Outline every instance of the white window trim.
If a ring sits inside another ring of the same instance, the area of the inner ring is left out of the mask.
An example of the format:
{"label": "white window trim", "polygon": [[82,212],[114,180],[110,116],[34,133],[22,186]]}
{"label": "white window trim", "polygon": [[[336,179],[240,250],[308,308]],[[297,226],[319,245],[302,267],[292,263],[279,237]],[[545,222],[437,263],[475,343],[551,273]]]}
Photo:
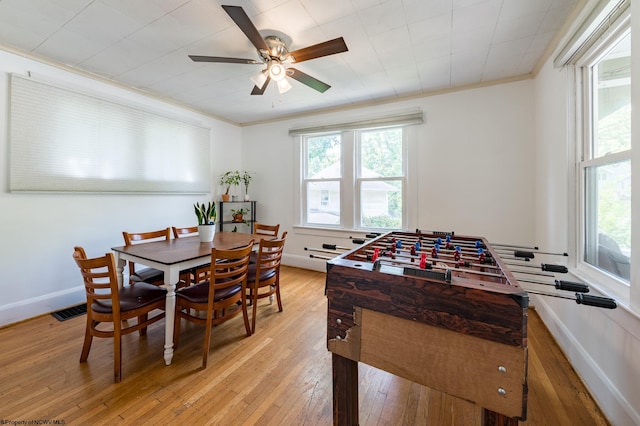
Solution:
{"label": "white window trim", "polygon": [[[303,209],[306,204],[306,193],[304,189],[305,173],[304,167],[306,154],[305,150],[304,137],[309,135],[296,133],[293,138],[294,145],[295,171],[298,180],[294,190],[294,199],[299,201],[295,204],[294,217],[295,228],[322,231],[333,231],[358,232],[369,231],[382,232],[386,230],[378,228],[374,229],[356,227],[356,217],[355,205],[352,201],[358,189],[353,184],[349,189],[345,188],[344,180],[341,186],[341,223],[337,225],[322,225],[306,223],[306,216]],[[413,229],[417,223],[418,205],[410,205],[409,200],[418,200],[418,175],[419,171],[417,166],[418,136],[417,126],[412,124],[422,124],[422,120],[420,123],[400,123],[394,127],[403,127],[404,182],[403,187],[403,215],[402,222],[405,229]],[[345,130],[342,134],[343,178],[348,173],[355,178],[355,150],[352,145],[347,156],[345,152],[345,140],[348,139],[355,144],[354,130]]]}
{"label": "white window trim", "polygon": [[[621,39],[630,29],[630,11],[628,7],[611,26],[601,36],[599,41],[595,43],[576,60],[573,75],[575,79],[574,103],[575,107],[575,133],[573,138],[575,146],[574,176],[572,180],[575,191],[575,204],[568,211],[575,212],[573,216],[575,223],[575,239],[572,240],[576,250],[575,268],[573,272],[576,277],[587,282],[596,289],[615,298],[624,304],[629,304],[633,279],[628,283],[584,261],[585,253],[585,181],[585,170],[589,167],[629,160],[632,155],[631,150],[624,151],[590,159],[585,148],[585,140],[591,140],[592,135],[591,120],[586,106],[592,103],[591,85],[588,69],[606,54],[613,40]],[[632,279],[634,275],[633,270],[637,268],[632,259]]]}

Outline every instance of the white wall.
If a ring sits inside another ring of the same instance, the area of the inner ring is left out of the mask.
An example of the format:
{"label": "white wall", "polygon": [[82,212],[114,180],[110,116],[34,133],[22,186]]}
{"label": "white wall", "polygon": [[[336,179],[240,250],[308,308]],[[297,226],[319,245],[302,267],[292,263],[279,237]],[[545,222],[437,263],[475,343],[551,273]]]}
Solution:
{"label": "white wall", "polygon": [[[543,320],[610,421],[616,425],[640,425],[640,318],[620,302],[615,310],[601,309],[579,305],[572,301],[548,297],[533,296],[533,301]],[[576,214],[571,202],[575,197],[575,189],[570,177],[574,171],[573,148],[570,142],[572,119],[571,106],[567,99],[573,83],[568,69],[554,69],[551,63],[547,63],[535,80],[536,152],[536,243],[549,251],[569,252],[572,256],[568,264],[573,264],[575,249],[569,217]],[[591,293],[595,295],[609,296],[599,291],[597,283],[590,283]],[[633,243],[635,253],[640,250],[637,238]],[[638,109],[634,109],[633,119],[639,116]],[[637,90],[634,95],[636,101],[640,100]],[[542,262],[556,260],[551,258]],[[635,50],[634,56],[640,57]]]}
{"label": "white wall", "polygon": [[122,231],[147,231],[172,226],[191,226],[197,224],[192,208],[193,202],[210,200],[212,195],[118,195],[96,194],[25,194],[8,192],[8,160],[9,72],[24,75],[30,72],[34,78],[131,105],[144,107],[158,113],[187,120],[211,129],[212,157],[212,189],[218,193],[217,178],[223,170],[240,168],[241,155],[240,128],[223,122],[66,71],[0,51],[0,203],[0,234],[3,240],[0,249],[0,326],[72,305],[85,300],[80,274],[71,257],[74,245],[84,246],[90,256],[102,255],[114,246],[123,245]]}
{"label": "white wall", "polygon": [[294,197],[297,182],[294,145],[297,139],[288,135],[289,129],[314,125],[335,123],[400,112],[420,108],[424,112],[425,124],[414,126],[417,142],[411,155],[418,168],[409,172],[418,183],[417,198],[407,202],[412,220],[407,229],[454,231],[462,235],[486,236],[490,241],[505,243],[530,243],[533,239],[533,178],[534,173],[533,148],[533,81],[528,80],[356,109],[245,127],[242,131],[243,148],[243,167],[256,172],[256,180],[250,192],[258,202],[258,220],[268,223],[280,223],[282,230],[289,231],[284,263],[322,270],[325,262],[310,259],[304,247],[319,247],[324,243],[353,246],[348,237],[363,235],[352,230],[336,231],[321,231],[297,228],[294,219],[298,201]]}

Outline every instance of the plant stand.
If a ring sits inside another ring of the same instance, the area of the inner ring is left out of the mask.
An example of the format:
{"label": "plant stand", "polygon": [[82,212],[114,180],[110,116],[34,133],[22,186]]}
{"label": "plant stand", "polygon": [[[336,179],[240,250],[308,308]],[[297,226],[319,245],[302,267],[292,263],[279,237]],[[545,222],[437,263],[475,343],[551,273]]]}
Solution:
{"label": "plant stand", "polygon": [[[219,204],[219,231],[232,231],[236,225],[241,230],[241,224],[246,223],[250,234],[254,232],[254,225],[256,221],[256,201],[231,201],[227,202],[221,201]],[[233,209],[239,209],[242,208],[249,208],[249,214],[245,215],[242,221],[235,221],[230,212]]]}

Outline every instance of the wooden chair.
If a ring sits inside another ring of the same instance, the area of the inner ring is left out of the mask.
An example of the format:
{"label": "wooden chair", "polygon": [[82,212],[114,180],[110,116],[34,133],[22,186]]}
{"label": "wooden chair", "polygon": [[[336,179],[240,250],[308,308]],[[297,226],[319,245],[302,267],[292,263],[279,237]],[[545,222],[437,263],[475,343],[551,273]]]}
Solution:
{"label": "wooden chair", "polygon": [[[278,235],[280,224],[274,225],[269,225],[255,222],[254,229],[253,233],[258,241],[264,236],[268,236],[277,237]],[[250,263],[256,263],[257,259],[257,252],[254,250],[251,255],[250,259]]]}
{"label": "wooden chair", "polygon": [[[184,288],[176,293],[176,312],[174,328],[174,349],[178,347],[181,318],[205,326],[202,369],[206,368],[210,344],[212,326],[226,322],[242,312],[247,336],[251,335],[245,298],[249,259],[249,254],[253,246],[253,239],[247,246],[230,250],[212,249],[210,273],[210,280]],[[203,312],[206,316],[202,317]]]}
{"label": "wooden chair", "polygon": [[251,332],[255,333],[256,326],[257,304],[258,299],[269,297],[271,304],[274,293],[277,300],[279,313],[283,311],[281,298],[279,277],[280,273],[280,266],[287,232],[284,232],[280,239],[272,240],[261,239],[258,250],[256,263],[250,264],[249,271],[249,276],[247,280],[247,291],[246,296],[252,306],[252,324]]}
{"label": "wooden chair", "polygon": [[273,236],[277,237],[279,230],[280,224],[274,225],[269,225],[258,223],[254,223],[254,235],[258,238],[263,235]]}
{"label": "wooden chair", "polygon": [[[181,281],[187,286],[205,281],[209,278],[210,265],[202,265],[187,271],[181,271],[180,275],[181,277]],[[189,237],[198,235],[198,226],[193,226],[191,227],[172,227],[172,231],[174,238]]]}
{"label": "wooden chair", "polygon": [[[130,283],[142,281],[153,284],[160,285],[164,283],[164,273],[157,269],[148,267],[136,270],[135,264],[133,262],[129,262],[129,271]],[[129,246],[137,243],[164,240],[170,240],[171,236],[171,228],[166,228],[166,229],[154,231],[138,233],[123,232],[125,246]]]}
{"label": "wooden chair", "polygon": [[[157,309],[164,310],[165,304],[166,291],[154,285],[143,282],[137,282],[122,288],[118,287],[115,262],[112,252],[102,257],[88,259],[85,250],[81,247],[75,247],[73,257],[80,270],[84,283],[87,301],[87,319],[84,342],[79,362],[86,362],[91,348],[93,337],[108,338],[114,338],[114,378],[116,383],[121,381],[122,336],[139,330],[141,336],[145,335],[147,326],[165,317],[164,311],[149,318],[149,313]],[[123,322],[137,317],[137,323],[128,326]],[[105,328],[104,324],[109,322],[110,326]]]}

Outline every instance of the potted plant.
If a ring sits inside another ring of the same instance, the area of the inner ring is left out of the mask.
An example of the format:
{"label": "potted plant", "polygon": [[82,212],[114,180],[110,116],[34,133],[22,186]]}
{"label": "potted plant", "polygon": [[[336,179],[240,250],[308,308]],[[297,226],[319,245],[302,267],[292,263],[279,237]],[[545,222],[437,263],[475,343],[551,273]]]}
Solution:
{"label": "potted plant", "polygon": [[249,185],[253,177],[250,172],[249,172],[245,170],[245,171],[242,172],[241,179],[245,187],[245,194],[244,198],[245,202],[250,200],[249,191],[248,192]]}
{"label": "potted plant", "polygon": [[228,171],[221,175],[219,179],[219,183],[225,187],[226,189],[224,194],[222,194],[222,200],[225,202],[229,201],[229,197],[230,197],[229,193],[231,186],[237,186],[240,184],[241,178],[240,172],[237,170],[233,171]]}
{"label": "potted plant", "polygon": [[206,204],[195,203],[194,208],[198,221],[198,231],[201,242],[210,242],[213,240],[215,233],[215,224],[217,217],[215,202],[209,202]]}
{"label": "potted plant", "polygon": [[232,217],[233,217],[232,222],[237,223],[245,223],[244,219],[244,215],[250,212],[250,210],[245,208],[241,208],[239,209],[231,209],[231,213]]}

